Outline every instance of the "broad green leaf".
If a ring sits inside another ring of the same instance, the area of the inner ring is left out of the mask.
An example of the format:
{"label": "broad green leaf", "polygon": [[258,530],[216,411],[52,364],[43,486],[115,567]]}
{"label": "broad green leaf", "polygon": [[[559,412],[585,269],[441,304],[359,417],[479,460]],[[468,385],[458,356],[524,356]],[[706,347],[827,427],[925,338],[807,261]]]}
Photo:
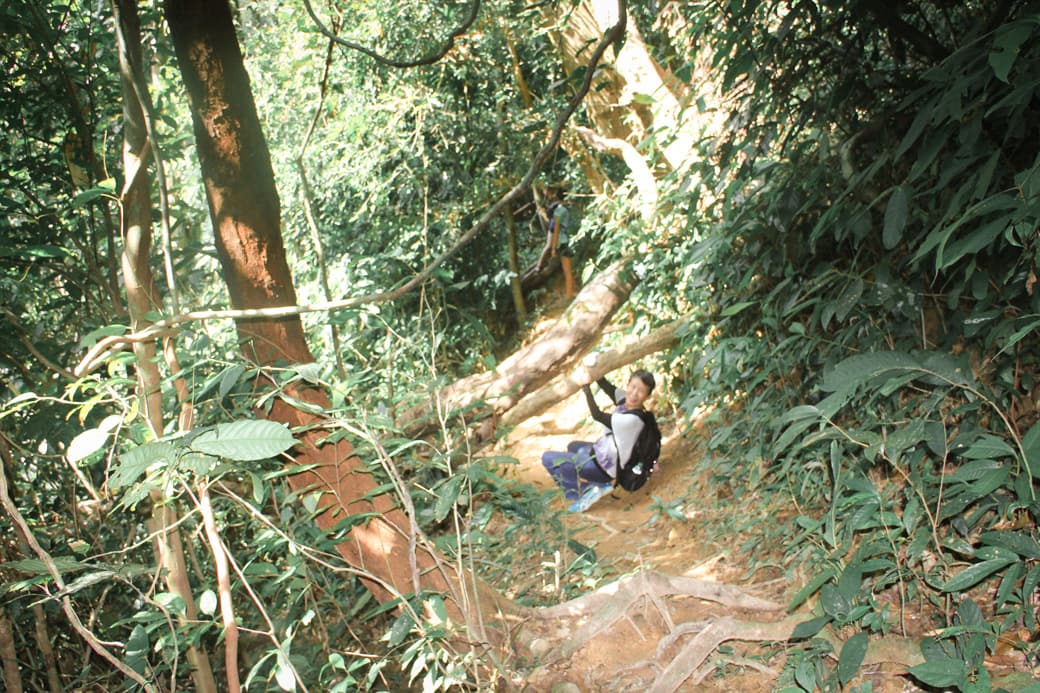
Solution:
{"label": "broad green leaf", "polygon": [[835,573],[834,568],[827,568],[819,573],[794,596],[788,606],[788,610],[794,610],[807,599],[818,591],[822,585],[834,577]]}
{"label": "broad green leaf", "polygon": [[17,247],[0,246],[0,258],[9,257],[14,257],[19,258],[28,256],[33,257],[50,258],[67,257],[73,254],[63,247],[51,245],[33,245],[35,246]]}
{"label": "broad green leaf", "polygon": [[821,631],[832,619],[828,616],[821,616],[798,624],[793,630],[791,636],[791,640],[799,640],[811,638]]}
{"label": "broad green leaf", "polygon": [[875,352],[850,357],[840,362],[825,374],[821,388],[828,392],[847,391],[852,390],[878,377],[908,370],[921,370],[922,366],[916,358],[903,352]]}
{"label": "broad green leaf", "polygon": [[438,496],[434,511],[434,517],[438,522],[444,519],[452,509],[460,494],[462,488],[462,484],[467,478],[461,474],[448,479],[438,487]]}
{"label": "broad green leaf", "polygon": [[[50,571],[46,563],[38,559],[25,559],[21,560],[1,563],[6,567],[16,571],[37,575],[49,575]],[[90,568],[90,564],[85,564],[69,557],[53,557],[52,562],[60,573],[72,571],[83,570]]]}
{"label": "broad green leaf", "polygon": [[116,572],[110,569],[98,570],[82,575],[67,583],[65,587],[60,593],[62,596],[66,595],[70,595],[92,586],[110,581],[116,576]]}
{"label": "broad green leaf", "polygon": [[285,424],[261,420],[247,420],[218,425],[212,429],[204,432],[191,441],[191,448],[196,451],[235,461],[252,461],[272,458],[291,448],[297,442]]}
{"label": "broad green leaf", "polygon": [[79,434],[70,442],[67,453],[67,458],[70,463],[75,464],[89,457],[103,448],[108,441],[110,436],[109,432],[98,428],[93,428],[84,431]]}
{"label": "broad green leaf", "polygon": [[944,383],[963,386],[974,386],[975,382],[968,362],[964,359],[959,359],[948,353],[942,352],[930,352],[924,355],[923,368],[927,371],[940,379]]}
{"label": "broad green leaf", "polygon": [[296,676],[290,661],[283,650],[278,650],[274,672],[276,681],[283,691],[296,691]]}
{"label": "broad green leaf", "polygon": [[1024,21],[1002,25],[996,33],[992,50],[989,54],[989,64],[997,78],[1006,84],[1009,80],[1009,74],[1020,52],[1021,47],[1034,31],[1033,22]]}
{"label": "broad green leaf", "polygon": [[168,441],[155,441],[129,450],[119,455],[119,461],[110,474],[108,482],[109,486],[114,489],[128,486],[136,482],[141,475],[153,464],[164,462],[168,464],[175,461],[179,447]]}
{"label": "broad green leaf", "polygon": [[1001,348],[1001,352],[1009,350],[1024,338],[1040,328],[1040,319],[1034,317],[1027,322],[1006,339]]}
{"label": "broad green leaf", "polygon": [[225,369],[221,374],[220,379],[218,393],[218,399],[222,399],[238,384],[246,370],[245,366],[241,364],[234,364]]}
{"label": "broad green leaf", "polygon": [[1003,547],[1012,551],[1019,556],[1026,558],[1040,559],[1040,545],[1035,538],[1028,534],[1009,530],[991,531],[982,533],[979,537],[979,541],[986,545]]}
{"label": "broad green leaf", "polygon": [[846,617],[851,608],[851,602],[833,585],[828,584],[822,586],[820,593],[820,604],[825,613],[840,621]]}
{"label": "broad green leaf", "polygon": [[962,482],[966,483],[980,479],[1004,467],[999,461],[991,459],[978,459],[957,468],[952,474],[948,474],[948,478],[953,481]]}
{"label": "broad green leaf", "polygon": [[855,676],[865,657],[869,643],[868,635],[864,632],[858,632],[852,636],[844,643],[839,656],[837,671],[840,684],[844,686]]}
{"label": "broad green leaf", "polygon": [[1022,446],[1025,456],[1024,462],[1031,476],[1035,478],[1040,478],[1040,421],[1031,427],[1022,438]]}
{"label": "broad green leaf", "polygon": [[968,589],[978,584],[991,575],[1013,563],[1015,559],[996,559],[978,563],[970,566],[949,580],[941,589],[945,592],[956,592]]}
{"label": "broad green leaf", "polygon": [[835,317],[840,321],[844,321],[853,307],[859,303],[863,295],[864,287],[864,283],[861,278],[856,277],[846,285],[839,296],[835,306]]}
{"label": "broad green leaf", "polygon": [[815,691],[818,689],[817,682],[817,670],[814,661],[807,658],[803,658],[796,664],[795,671],[795,680],[802,689],[806,691]]}
{"label": "broad green leaf", "polygon": [[965,665],[962,660],[951,658],[931,660],[912,667],[908,670],[911,676],[930,686],[942,688],[951,686],[955,687],[967,680],[967,673]]}
{"label": "broad green leaf", "polygon": [[164,608],[177,615],[183,615],[187,612],[184,600],[178,595],[171,592],[160,592],[154,598],[155,602]]}
{"label": "broad green leaf", "polygon": [[414,623],[409,611],[403,611],[395,620],[389,632],[386,637],[391,648],[401,644],[410,632]]}
{"label": "broad green leaf", "polygon": [[302,399],[290,396],[280,392],[279,396],[283,401],[297,409],[312,414],[320,415],[325,413],[325,409],[319,405],[306,401]]}
{"label": "broad green leaf", "polygon": [[980,251],[991,246],[995,240],[1003,234],[1009,223],[1009,218],[1002,217],[987,223],[980,227],[969,232],[952,243],[940,247],[936,260],[936,270],[940,271],[952,266],[963,257],[976,254]]}
{"label": "broad green leaf", "polygon": [[972,460],[987,459],[998,459],[1011,457],[1015,457],[1015,450],[1003,439],[990,434],[983,434],[977,439],[965,450],[959,454],[966,459]]}
{"label": "broad green leaf", "polygon": [[140,674],[145,673],[147,666],[147,658],[150,646],[147,630],[142,625],[138,624],[134,628],[126,644],[125,655],[124,661],[131,669]]}
{"label": "broad green leaf", "polygon": [[892,189],[892,193],[889,197],[885,212],[882,238],[884,247],[890,250],[897,246],[903,236],[907,221],[909,205],[909,196],[905,187],[898,186]]}

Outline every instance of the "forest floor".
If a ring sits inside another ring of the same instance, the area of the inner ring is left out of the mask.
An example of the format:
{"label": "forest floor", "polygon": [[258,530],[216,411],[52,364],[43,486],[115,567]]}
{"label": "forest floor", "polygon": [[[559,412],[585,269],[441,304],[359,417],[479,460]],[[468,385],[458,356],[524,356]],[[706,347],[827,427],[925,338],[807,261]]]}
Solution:
{"label": "forest floor", "polygon": [[[599,500],[584,513],[568,513],[562,493],[554,500],[573,539],[594,549],[597,561],[620,573],[632,573],[640,568],[734,587],[779,606],[776,610],[759,611],[736,608],[694,598],[638,599],[612,627],[604,628],[575,651],[546,657],[547,663],[527,683],[525,690],[562,692],[651,691],[680,658],[690,656],[684,645],[711,623],[777,624],[790,615],[783,607],[810,576],[800,576],[788,585],[781,546],[771,548],[775,555],[764,560],[760,548],[752,569],[740,546],[745,539],[738,528],[747,527],[751,508],[732,503],[720,503],[707,495],[721,492],[708,484],[700,460],[705,435],[696,424],[683,432],[675,431],[674,417],[657,409],[664,436],[660,466],[645,487],[631,494],[619,489]],[[584,398],[580,392],[540,416],[527,421],[510,432],[497,447],[496,453],[519,460],[508,475],[550,492],[556,487],[539,460],[545,450],[563,450],[571,439],[595,440],[603,429],[588,416]],[[734,640],[712,647],[711,656],[673,691],[737,691],[751,693],[779,690],[787,655],[784,643]],[[920,690],[908,682],[892,664],[882,663],[865,672],[855,683],[871,682],[864,690],[886,693]],[[757,508],[755,514],[777,523],[783,519]],[[805,609],[802,620],[813,618]]]}

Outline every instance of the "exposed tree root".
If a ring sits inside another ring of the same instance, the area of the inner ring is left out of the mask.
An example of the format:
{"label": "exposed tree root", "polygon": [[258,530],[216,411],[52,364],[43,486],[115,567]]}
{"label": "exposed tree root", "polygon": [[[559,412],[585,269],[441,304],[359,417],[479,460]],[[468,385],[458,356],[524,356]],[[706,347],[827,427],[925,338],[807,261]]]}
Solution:
{"label": "exposed tree root", "polygon": [[[555,646],[542,642],[537,655],[555,653],[547,667],[587,679],[587,685],[597,680],[602,691],[605,680],[613,680],[609,690],[644,690],[650,693],[671,693],[688,683],[698,685],[716,669],[711,656],[724,643],[730,641],[759,642],[781,642],[790,640],[795,628],[809,617],[805,614],[793,614],[776,621],[743,620],[732,615],[715,616],[705,620],[674,623],[667,598],[690,597],[712,602],[732,610],[775,613],[784,610],[782,605],[753,595],[737,587],[692,578],[668,576],[646,570],[564,604],[535,610],[531,615],[536,622],[555,626],[549,638],[555,642]],[[614,671],[579,671],[580,667],[572,658],[594,638],[611,630],[624,621],[642,638],[659,637],[653,655]],[[889,662],[907,668],[923,661],[915,644],[905,638],[890,637],[871,642],[863,667]],[[640,604],[653,606],[659,615],[665,631],[663,636],[644,633],[633,618],[632,609]],[[837,653],[843,644],[832,632],[825,631],[816,636],[829,640]],[[766,665],[756,662],[736,662],[757,669]]]}

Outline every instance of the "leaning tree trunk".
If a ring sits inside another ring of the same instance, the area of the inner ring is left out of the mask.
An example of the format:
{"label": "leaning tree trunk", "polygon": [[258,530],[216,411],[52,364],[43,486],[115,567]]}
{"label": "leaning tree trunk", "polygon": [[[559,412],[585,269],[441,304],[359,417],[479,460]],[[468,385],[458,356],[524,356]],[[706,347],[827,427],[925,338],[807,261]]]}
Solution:
{"label": "leaning tree trunk", "polygon": [[[165,13],[189,100],[201,169],[215,232],[218,255],[234,309],[257,309],[295,305],[296,297],[281,235],[279,202],[266,141],[263,137],[227,2],[211,0],[165,0]],[[369,520],[356,525],[337,549],[350,565],[361,572],[366,585],[381,602],[426,590],[445,594],[453,617],[472,626],[470,634],[484,635],[470,616],[502,609],[513,610],[512,604],[471,575],[451,572],[447,561],[421,539],[414,518],[397,507],[393,495],[376,489],[379,482],[346,442],[323,443],[325,419],[290,404],[294,399],[325,410],[331,404],[322,390],[297,383],[286,388],[265,416],[301,431],[292,466],[309,470],[288,477],[294,490],[316,490],[321,511],[316,522],[328,530],[353,514],[372,513]],[[262,366],[282,361],[294,364],[313,362],[299,316],[273,319],[260,316],[236,322],[244,357]],[[492,642],[498,633],[487,633]]]}
{"label": "leaning tree trunk", "polygon": [[630,267],[630,258],[617,262],[584,286],[552,328],[532,343],[503,360],[495,370],[477,374],[453,383],[422,404],[412,408],[399,418],[407,435],[417,437],[429,432],[444,414],[463,410],[469,423],[479,422],[505,412],[528,393],[542,386],[561,372],[570,368],[599,337],[619,307],[623,305],[639,281]]}
{"label": "leaning tree trunk", "polygon": [[688,324],[688,318],[681,318],[664,325],[645,337],[627,343],[609,351],[598,354],[591,365],[581,365],[579,373],[564,372],[545,385],[522,399],[502,416],[499,423],[508,426],[516,425],[543,412],[578,391],[584,383],[590,382],[631,364],[643,357],[668,349],[677,343],[681,332]]}

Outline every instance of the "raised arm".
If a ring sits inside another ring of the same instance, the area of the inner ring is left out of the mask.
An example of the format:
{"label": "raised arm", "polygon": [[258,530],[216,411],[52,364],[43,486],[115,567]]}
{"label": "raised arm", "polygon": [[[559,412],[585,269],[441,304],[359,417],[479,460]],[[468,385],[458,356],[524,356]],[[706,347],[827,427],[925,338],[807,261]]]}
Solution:
{"label": "raised arm", "polygon": [[615,404],[621,404],[624,400],[624,390],[617,389],[605,376],[600,378],[596,381],[601,390],[608,395]]}
{"label": "raised arm", "polygon": [[609,428],[611,427],[611,416],[603,412],[599,407],[596,402],[590,386],[588,384],[581,386],[585,395],[587,403],[591,416],[598,422]]}

